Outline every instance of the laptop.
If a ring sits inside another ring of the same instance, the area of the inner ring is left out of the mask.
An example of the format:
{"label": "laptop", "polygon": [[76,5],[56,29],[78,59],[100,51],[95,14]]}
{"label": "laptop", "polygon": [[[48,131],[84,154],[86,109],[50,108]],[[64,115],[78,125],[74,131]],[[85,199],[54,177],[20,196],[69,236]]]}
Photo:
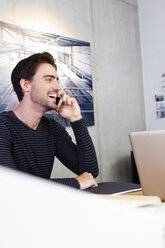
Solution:
{"label": "laptop", "polygon": [[160,197],[162,201],[165,201],[165,130],[160,130],[158,131],[147,131],[131,132],[129,135],[132,147],[136,165],[140,181],[144,195],[155,195]]}

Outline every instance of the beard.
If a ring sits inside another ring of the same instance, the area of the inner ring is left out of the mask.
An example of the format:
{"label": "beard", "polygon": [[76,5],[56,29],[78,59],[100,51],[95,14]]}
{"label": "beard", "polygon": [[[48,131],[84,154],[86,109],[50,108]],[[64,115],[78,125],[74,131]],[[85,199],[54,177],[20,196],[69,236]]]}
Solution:
{"label": "beard", "polygon": [[41,106],[44,107],[46,111],[53,110],[55,110],[55,104],[49,100],[49,98],[48,93],[47,95],[44,91],[43,93],[43,89],[41,90],[38,89],[33,85],[31,93],[31,100],[32,102]]}

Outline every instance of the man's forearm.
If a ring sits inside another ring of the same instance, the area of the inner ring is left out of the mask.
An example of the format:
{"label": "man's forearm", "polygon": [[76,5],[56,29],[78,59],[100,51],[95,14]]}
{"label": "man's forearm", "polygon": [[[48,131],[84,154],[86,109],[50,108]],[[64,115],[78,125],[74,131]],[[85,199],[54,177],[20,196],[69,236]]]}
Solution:
{"label": "man's forearm", "polygon": [[79,170],[81,175],[83,172],[87,172],[91,173],[94,177],[97,177],[99,170],[98,171],[98,166],[96,154],[94,146],[91,138],[89,134],[86,126],[83,119],[80,120],[72,123],[71,124],[75,135],[77,146],[77,151],[79,162]]}

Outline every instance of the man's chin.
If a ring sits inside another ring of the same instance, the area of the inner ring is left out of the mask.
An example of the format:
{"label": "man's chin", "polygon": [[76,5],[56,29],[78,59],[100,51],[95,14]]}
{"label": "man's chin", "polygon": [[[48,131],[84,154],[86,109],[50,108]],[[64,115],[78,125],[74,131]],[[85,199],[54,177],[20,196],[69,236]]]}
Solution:
{"label": "man's chin", "polygon": [[56,104],[52,105],[47,106],[47,111],[56,110]]}

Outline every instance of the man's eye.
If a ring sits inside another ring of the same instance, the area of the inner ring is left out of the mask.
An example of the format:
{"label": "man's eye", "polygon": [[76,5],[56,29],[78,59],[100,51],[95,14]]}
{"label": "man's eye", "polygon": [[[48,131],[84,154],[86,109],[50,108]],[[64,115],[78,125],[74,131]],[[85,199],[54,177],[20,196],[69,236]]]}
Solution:
{"label": "man's eye", "polygon": [[46,81],[50,82],[51,80],[51,78],[46,78]]}

